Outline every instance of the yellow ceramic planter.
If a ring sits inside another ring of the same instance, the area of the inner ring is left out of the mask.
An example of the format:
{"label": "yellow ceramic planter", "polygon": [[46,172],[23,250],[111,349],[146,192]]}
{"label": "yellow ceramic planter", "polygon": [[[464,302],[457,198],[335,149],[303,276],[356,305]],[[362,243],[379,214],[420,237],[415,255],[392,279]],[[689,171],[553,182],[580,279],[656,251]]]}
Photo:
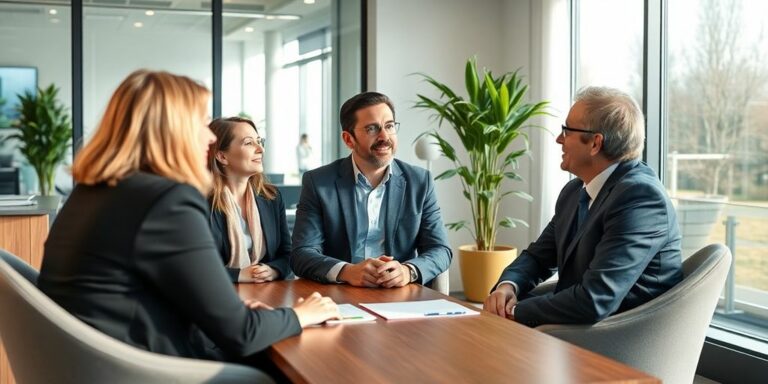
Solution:
{"label": "yellow ceramic planter", "polygon": [[496,246],[494,250],[490,251],[477,251],[475,245],[465,245],[459,247],[459,257],[462,280],[465,294],[467,300],[475,302],[482,302],[488,295],[492,287],[498,280],[502,271],[517,257],[517,248],[506,246]]}

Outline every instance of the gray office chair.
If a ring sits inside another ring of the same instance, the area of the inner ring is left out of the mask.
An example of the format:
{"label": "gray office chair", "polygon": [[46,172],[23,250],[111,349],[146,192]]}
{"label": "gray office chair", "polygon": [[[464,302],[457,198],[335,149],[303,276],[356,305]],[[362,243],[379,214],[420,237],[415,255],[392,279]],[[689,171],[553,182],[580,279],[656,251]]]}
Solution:
{"label": "gray office chair", "polygon": [[253,368],[232,364],[166,356],[141,350],[118,341],[94,329],[68,313],[37,289],[33,283],[37,276],[36,271],[14,256],[0,249],[0,310],[3,314],[0,318],[0,335],[17,382],[21,384],[54,383],[155,383],[159,384],[178,383],[273,383],[272,379],[262,372]]}
{"label": "gray office chair", "polygon": [[[684,279],[664,294],[638,307],[609,317],[593,325],[544,325],[537,327],[538,330],[627,364],[657,377],[666,383],[692,383],[708,328],[726,279],[732,257],[728,248],[721,244],[712,244],[700,250],[683,262]],[[541,294],[543,290],[554,288],[554,284],[548,284],[544,287],[538,288],[531,294]]]}
{"label": "gray office chair", "polygon": [[445,295],[449,295],[449,270],[447,270],[437,276],[430,282],[429,287]]}

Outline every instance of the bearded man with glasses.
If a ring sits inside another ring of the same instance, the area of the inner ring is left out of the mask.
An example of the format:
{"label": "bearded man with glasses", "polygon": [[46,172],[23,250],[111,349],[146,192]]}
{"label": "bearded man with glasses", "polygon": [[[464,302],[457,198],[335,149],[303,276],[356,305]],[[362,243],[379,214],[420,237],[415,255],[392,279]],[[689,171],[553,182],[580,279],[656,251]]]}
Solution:
{"label": "bearded man with glasses", "polygon": [[[615,89],[591,86],[579,92],[556,141],[563,148],[561,168],[577,177],[565,185],[556,202],[554,216],[537,240],[503,271],[495,288],[485,301],[483,308],[493,313],[530,326],[561,323],[591,324],[617,313],[636,307],[660,295],[682,280],[680,236],[675,210],[658,177],[641,159],[645,136],[643,115],[636,102],[628,95]],[[552,276],[554,272],[558,272],[558,280],[553,292],[535,296],[528,294],[540,283]]]}
{"label": "bearded man with glasses", "polygon": [[395,107],[386,95],[374,92],[365,92],[355,96],[345,102],[340,111],[340,123],[343,130],[341,138],[352,153],[347,157],[304,174],[292,240],[291,267],[296,275],[324,283],[345,283],[356,286],[394,288],[413,283],[426,284],[449,268],[452,256],[436,199],[433,181],[429,172],[394,158],[398,143],[397,136],[400,124],[395,121]]}

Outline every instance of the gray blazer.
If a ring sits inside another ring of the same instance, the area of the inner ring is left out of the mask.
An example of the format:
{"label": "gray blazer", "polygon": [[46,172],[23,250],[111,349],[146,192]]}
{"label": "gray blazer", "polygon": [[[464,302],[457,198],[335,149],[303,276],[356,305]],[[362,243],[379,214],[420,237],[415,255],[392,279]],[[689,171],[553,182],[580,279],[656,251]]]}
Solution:
{"label": "gray blazer", "polygon": [[[351,261],[352,243],[357,233],[354,174],[351,157],[347,157],[304,174],[301,195],[297,210],[292,240],[291,267],[298,276],[322,282],[329,282],[326,275],[332,267],[340,261]],[[400,262],[408,261],[419,270],[419,283],[425,284],[449,268],[452,256],[436,199],[433,182],[428,171],[395,159],[391,164],[392,175],[386,186],[385,252]]]}
{"label": "gray blazer", "polygon": [[[571,233],[578,207],[579,192],[584,182],[576,178],[565,185],[558,198],[553,218],[536,241],[530,244],[513,263],[504,270],[499,281],[509,280],[518,284],[520,301],[515,309],[515,320],[531,326],[556,323],[594,323],[612,314],[636,307],[660,295],[682,280],[680,244],[681,238],[674,208],[657,176],[647,165],[638,161],[621,162],[606,182],[591,206],[588,217],[578,232]],[[556,272],[560,275],[554,292],[541,296],[526,298],[526,294],[538,284]]]}

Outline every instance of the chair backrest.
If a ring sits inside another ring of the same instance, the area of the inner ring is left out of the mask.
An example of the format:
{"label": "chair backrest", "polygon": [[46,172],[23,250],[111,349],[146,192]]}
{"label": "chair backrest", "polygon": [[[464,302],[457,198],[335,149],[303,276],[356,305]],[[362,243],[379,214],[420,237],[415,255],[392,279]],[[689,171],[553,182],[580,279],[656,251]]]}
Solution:
{"label": "chair backrest", "polygon": [[709,325],[725,282],[732,258],[729,248],[721,244],[713,244],[705,247],[683,261],[684,278],[681,282],[665,293],[647,303],[589,326],[567,326],[549,325],[538,327],[541,331],[620,361],[658,377],[665,383],[692,383]]}
{"label": "chair backrest", "polygon": [[272,184],[283,184],[285,179],[285,174],[279,173],[266,173],[265,175],[268,181]]}
{"label": "chair backrest", "polygon": [[446,270],[437,276],[430,282],[429,287],[445,295],[449,295],[450,292],[449,287],[450,278],[449,277],[449,270]]}
{"label": "chair backrest", "polygon": [[22,275],[25,279],[34,285],[36,285],[38,276],[39,275],[38,271],[22,260],[16,256],[0,248],[0,258],[8,264],[12,268],[18,273]]}
{"label": "chair backrest", "polygon": [[173,357],[144,351],[118,341],[92,328],[64,310],[41,292],[6,261],[9,255],[5,253],[0,264],[0,329],[0,337],[4,345],[17,382],[21,384],[52,383],[155,383],[159,384],[178,383],[273,383],[272,379],[262,372],[253,368],[233,364]]}

